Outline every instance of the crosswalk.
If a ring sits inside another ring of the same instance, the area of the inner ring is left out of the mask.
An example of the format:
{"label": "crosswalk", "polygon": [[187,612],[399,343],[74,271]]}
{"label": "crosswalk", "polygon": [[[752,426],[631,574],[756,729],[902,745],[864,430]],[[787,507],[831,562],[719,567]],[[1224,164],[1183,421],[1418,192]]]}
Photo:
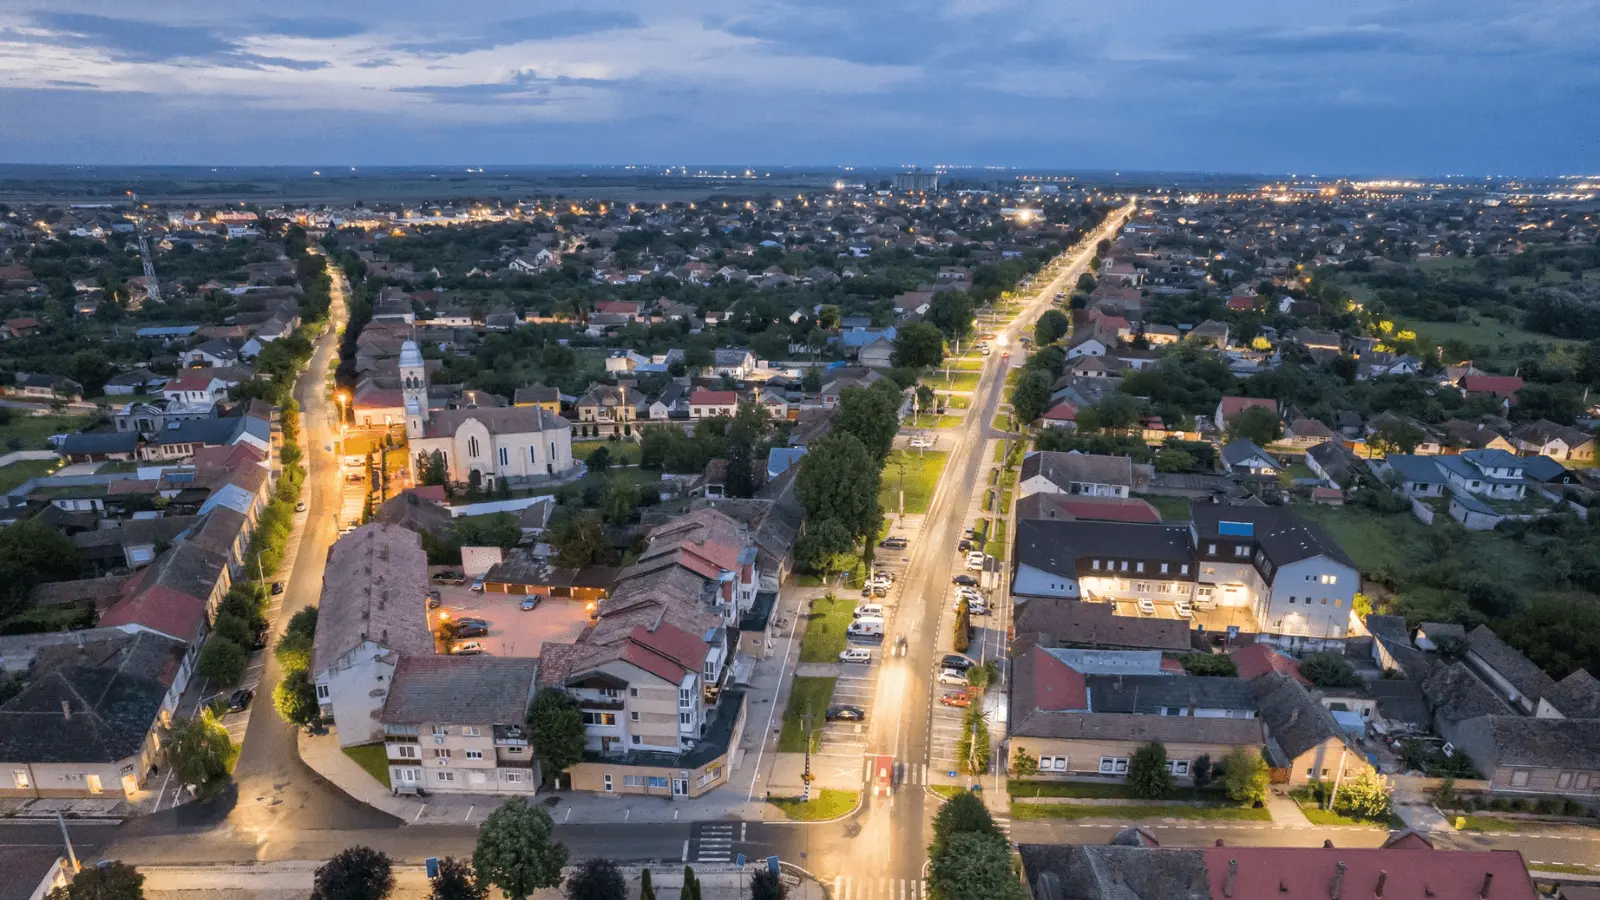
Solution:
{"label": "crosswalk", "polygon": [[700,863],[726,863],[734,860],[733,846],[736,830],[744,828],[741,823],[697,823],[694,828],[687,854],[688,860]]}
{"label": "crosswalk", "polygon": [[922,900],[926,895],[926,883],[923,879],[861,878],[850,876],[841,876],[834,879],[831,900]]}
{"label": "crosswalk", "polygon": [[[895,766],[894,781],[895,785],[925,785],[930,783],[929,778],[930,774],[929,765],[925,763],[905,763],[897,762]],[[873,768],[876,757],[869,757],[863,761],[863,777],[866,783],[873,784],[875,775]]]}

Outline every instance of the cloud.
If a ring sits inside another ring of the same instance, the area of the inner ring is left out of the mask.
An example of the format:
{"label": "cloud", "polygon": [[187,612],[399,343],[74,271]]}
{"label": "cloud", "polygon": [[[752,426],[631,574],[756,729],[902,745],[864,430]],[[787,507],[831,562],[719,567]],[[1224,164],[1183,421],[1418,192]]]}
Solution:
{"label": "cloud", "polygon": [[352,37],[367,32],[367,27],[361,23],[346,19],[314,18],[274,18],[265,20],[262,27],[264,33],[293,37],[323,39]]}
{"label": "cloud", "polygon": [[1347,55],[1377,53],[1414,53],[1420,48],[1420,42],[1411,34],[1374,25],[1315,27],[1292,29],[1248,29],[1240,31],[1217,33],[1201,37],[1201,45],[1239,55],[1279,56],[1284,55]]}
{"label": "cloud", "polygon": [[641,19],[634,13],[627,10],[568,8],[547,11],[538,15],[509,19],[490,24],[479,34],[399,44],[396,49],[425,54],[451,55],[527,42],[576,37],[640,27]]}
{"label": "cloud", "polygon": [[235,44],[209,29],[195,26],[174,26],[143,21],[69,12],[34,13],[34,23],[55,33],[53,42],[61,46],[101,49],[114,60],[142,62],[166,61],[183,58],[193,59],[226,56],[237,49]]}

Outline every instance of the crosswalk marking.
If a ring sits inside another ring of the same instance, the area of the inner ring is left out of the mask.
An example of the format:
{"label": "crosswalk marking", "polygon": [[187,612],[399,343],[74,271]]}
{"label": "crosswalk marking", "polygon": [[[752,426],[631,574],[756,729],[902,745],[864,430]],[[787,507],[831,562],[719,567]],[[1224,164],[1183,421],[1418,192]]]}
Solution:
{"label": "crosswalk marking", "polygon": [[832,897],[836,900],[924,900],[926,892],[925,880],[919,879],[876,878],[857,878],[850,876],[839,876],[834,879]]}

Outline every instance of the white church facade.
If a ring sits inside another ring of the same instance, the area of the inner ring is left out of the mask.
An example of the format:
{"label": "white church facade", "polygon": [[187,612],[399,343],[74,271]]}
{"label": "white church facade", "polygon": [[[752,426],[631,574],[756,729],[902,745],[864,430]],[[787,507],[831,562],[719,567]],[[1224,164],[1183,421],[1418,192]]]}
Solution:
{"label": "white church facade", "polygon": [[[423,461],[439,454],[450,482],[474,484],[488,489],[503,482],[514,486],[572,474],[578,465],[572,455],[570,422],[538,406],[429,410],[427,378],[418,345],[409,341],[403,344],[398,366],[404,398],[407,437],[413,467],[419,469]],[[413,471],[419,484],[423,472]]]}

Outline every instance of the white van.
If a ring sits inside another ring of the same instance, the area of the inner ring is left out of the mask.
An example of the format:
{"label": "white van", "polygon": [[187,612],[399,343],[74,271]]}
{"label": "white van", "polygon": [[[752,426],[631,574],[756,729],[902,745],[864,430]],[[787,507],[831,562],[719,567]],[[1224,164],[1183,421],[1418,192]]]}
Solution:
{"label": "white van", "polygon": [[854,611],[853,618],[858,620],[867,617],[873,617],[882,618],[884,614],[884,609],[883,605],[874,603],[859,604]]}
{"label": "white van", "polygon": [[855,620],[847,629],[847,635],[855,637],[882,637],[884,633],[884,620],[880,617],[863,617]]}

